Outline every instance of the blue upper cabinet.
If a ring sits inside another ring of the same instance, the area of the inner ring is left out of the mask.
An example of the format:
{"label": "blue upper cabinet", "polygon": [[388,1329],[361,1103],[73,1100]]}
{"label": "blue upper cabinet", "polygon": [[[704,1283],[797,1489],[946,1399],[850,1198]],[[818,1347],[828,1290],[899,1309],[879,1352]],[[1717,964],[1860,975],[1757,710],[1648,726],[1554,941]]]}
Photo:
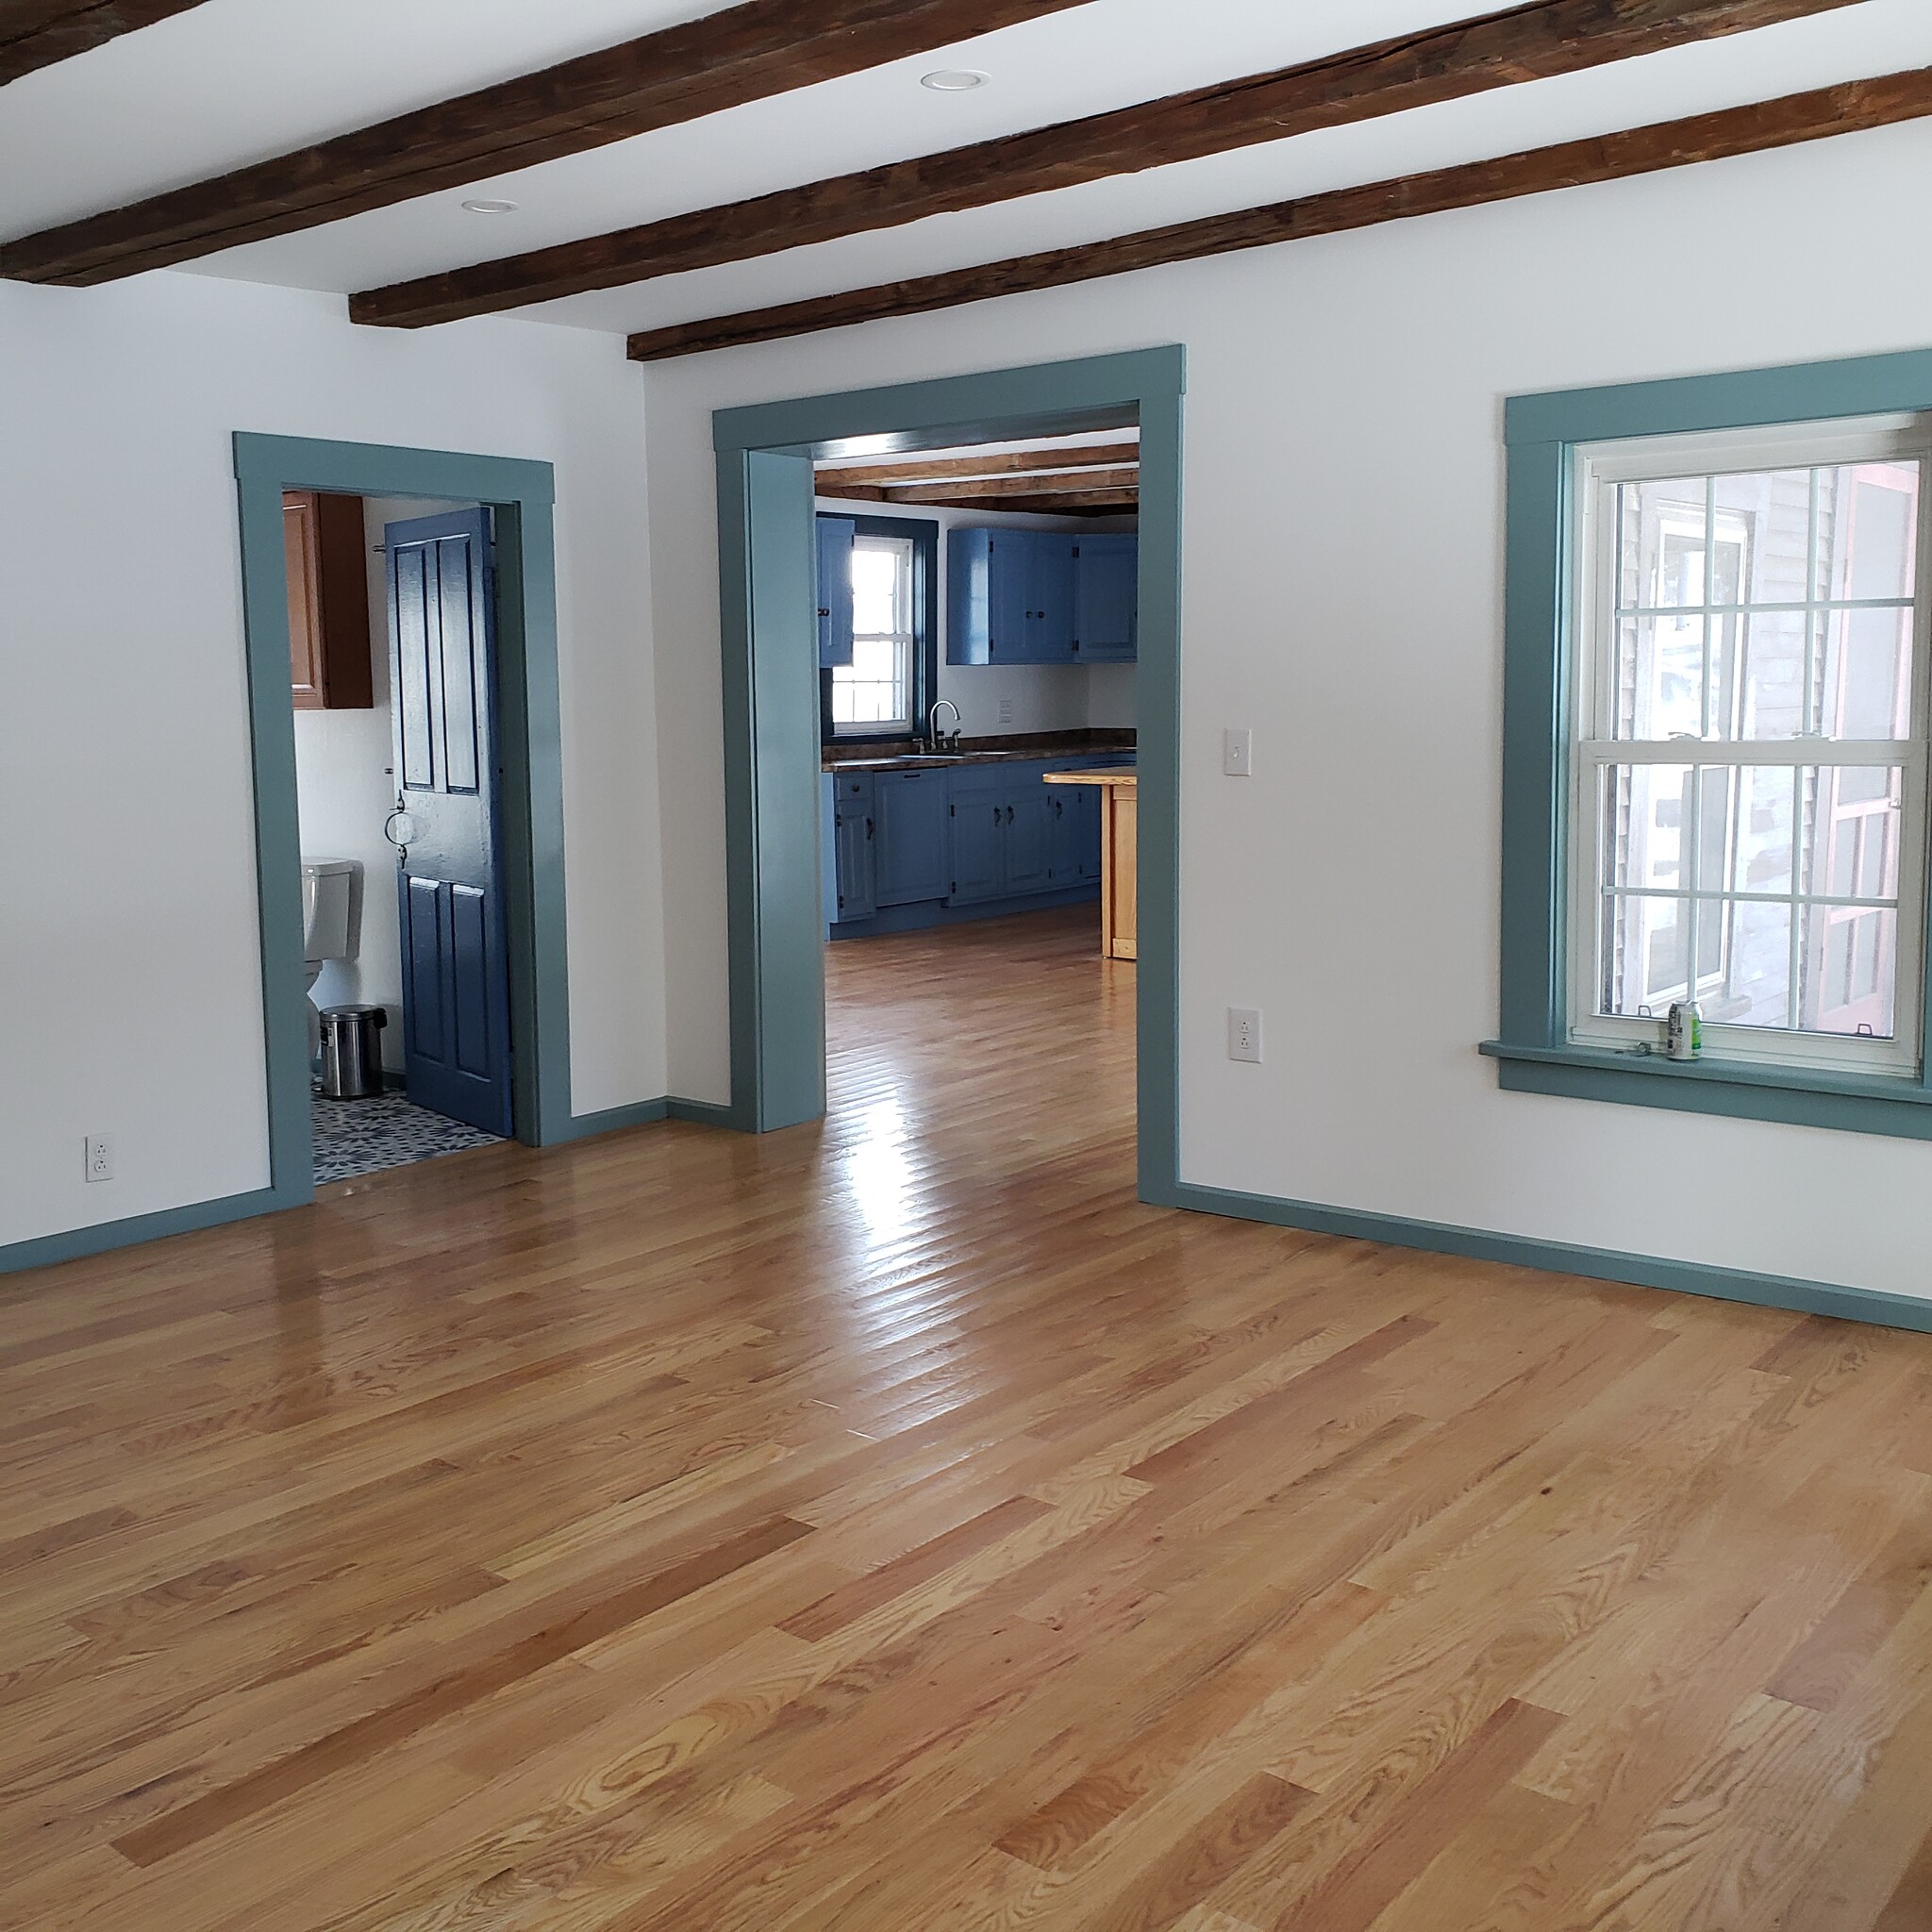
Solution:
{"label": "blue upper cabinet", "polygon": [[1073,561],[1074,586],[1073,653],[1078,662],[1125,662],[1137,658],[1138,577],[1138,536],[1129,532],[1102,532],[1076,538]]}
{"label": "blue upper cabinet", "polygon": [[1017,529],[957,528],[949,536],[947,662],[954,664],[1074,662],[1073,645],[1075,596],[1074,538],[1068,534]]}
{"label": "blue upper cabinet", "polygon": [[857,525],[852,518],[820,515],[816,519],[817,627],[820,668],[849,667],[853,660],[853,597],[851,576],[851,560]]}

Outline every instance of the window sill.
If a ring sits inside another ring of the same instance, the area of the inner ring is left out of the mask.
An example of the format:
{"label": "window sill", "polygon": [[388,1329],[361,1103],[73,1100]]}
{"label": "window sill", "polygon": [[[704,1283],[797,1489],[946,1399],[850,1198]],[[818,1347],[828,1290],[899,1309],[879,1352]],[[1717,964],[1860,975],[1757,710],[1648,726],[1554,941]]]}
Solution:
{"label": "window sill", "polygon": [[1498,1084],[1505,1090],[1913,1139],[1932,1139],[1932,1089],[1907,1076],[1887,1077],[1709,1059],[1679,1063],[1664,1057],[1572,1045],[1551,1048],[1491,1041],[1481,1043],[1480,1052],[1498,1062]]}

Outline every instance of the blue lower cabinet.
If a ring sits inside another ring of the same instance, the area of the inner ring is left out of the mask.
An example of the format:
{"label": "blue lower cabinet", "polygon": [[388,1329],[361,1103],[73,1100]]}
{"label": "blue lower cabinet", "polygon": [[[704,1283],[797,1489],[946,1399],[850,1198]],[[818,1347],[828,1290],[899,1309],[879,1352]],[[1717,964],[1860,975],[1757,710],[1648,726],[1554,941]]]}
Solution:
{"label": "blue lower cabinet", "polygon": [[996,898],[1004,893],[1005,813],[1009,801],[1005,781],[962,783],[956,779],[951,791],[948,820],[948,898],[954,905]]}
{"label": "blue lower cabinet", "polygon": [[874,789],[871,774],[837,774],[834,811],[834,833],[839,918],[841,923],[873,917],[876,909],[874,849],[875,834]]}
{"label": "blue lower cabinet", "polygon": [[1100,865],[1100,794],[1097,788],[1089,786],[1042,786],[1049,801],[1051,885],[1055,891],[1098,879]]}
{"label": "blue lower cabinet", "polygon": [[[827,774],[824,781],[837,901],[827,922],[835,927],[867,929],[869,922],[895,908],[926,908],[925,920],[913,915],[909,924],[933,923],[947,908],[965,908],[1093,888],[1100,876],[1100,798],[1095,788],[1045,785],[1042,774],[1069,762],[1008,762],[921,771]],[[895,930],[908,924],[903,911],[892,922]]]}
{"label": "blue lower cabinet", "polygon": [[1028,783],[1017,784],[1010,790],[1006,807],[1004,851],[1004,889],[1008,895],[1042,891],[1052,889],[1052,801],[1048,789],[1036,774]]}
{"label": "blue lower cabinet", "polygon": [[951,886],[946,856],[949,823],[948,774],[941,769],[876,776],[874,791],[875,835],[872,842],[875,907],[881,908],[943,898]]}

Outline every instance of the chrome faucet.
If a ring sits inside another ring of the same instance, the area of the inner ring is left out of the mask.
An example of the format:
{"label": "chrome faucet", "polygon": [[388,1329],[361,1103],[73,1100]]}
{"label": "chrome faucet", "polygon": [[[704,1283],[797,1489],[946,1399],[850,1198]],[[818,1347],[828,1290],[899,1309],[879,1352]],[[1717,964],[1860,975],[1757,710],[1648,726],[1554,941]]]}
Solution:
{"label": "chrome faucet", "polygon": [[[941,698],[934,702],[929,711],[927,736],[928,742],[933,750],[957,749],[960,739],[961,717],[958,708],[949,700]],[[937,712],[942,707],[952,713],[956,726],[950,736],[941,733],[937,726]]]}

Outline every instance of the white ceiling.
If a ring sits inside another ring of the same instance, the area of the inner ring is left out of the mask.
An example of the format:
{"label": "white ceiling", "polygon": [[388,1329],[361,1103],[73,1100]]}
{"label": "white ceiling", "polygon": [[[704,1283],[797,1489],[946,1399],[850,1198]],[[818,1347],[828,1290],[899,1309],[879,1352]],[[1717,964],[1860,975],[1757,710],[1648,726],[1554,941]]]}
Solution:
{"label": "white ceiling", "polygon": [[[1478,0],[1089,0],[1087,5],[928,54],[452,192],[208,258],[194,272],[345,292],[1154,97],[1487,10]],[[0,89],[0,235],[15,236],[281,151],[710,9],[672,0],[581,0],[541,9],[520,0],[208,0],[206,5]],[[1384,119],[522,311],[540,320],[612,332],[722,313],[999,258],[1932,63],[1932,6],[1925,0],[1867,0],[1806,20]],[[982,67],[992,83],[970,94],[938,94],[916,84],[935,66]],[[515,215],[476,216],[459,202],[485,195],[519,201]]]}

